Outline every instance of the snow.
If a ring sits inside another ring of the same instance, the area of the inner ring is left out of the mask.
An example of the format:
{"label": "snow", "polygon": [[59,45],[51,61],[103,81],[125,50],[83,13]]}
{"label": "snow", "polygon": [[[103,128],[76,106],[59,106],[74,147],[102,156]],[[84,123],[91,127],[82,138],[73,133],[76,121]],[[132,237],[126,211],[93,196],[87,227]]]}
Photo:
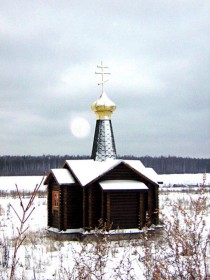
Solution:
{"label": "snow", "polygon": [[148,190],[148,187],[143,183],[137,181],[125,180],[106,180],[108,181],[103,181],[99,183],[103,190],[107,191],[108,190]]}
{"label": "snow", "polygon": [[[0,190],[4,191],[8,191],[8,192],[16,190],[15,184],[16,185],[17,185],[19,190],[26,191],[33,191],[36,186],[40,184],[43,178],[43,176],[0,176]],[[39,189],[43,191],[47,188],[42,183]]]}
{"label": "snow", "polygon": [[154,182],[158,182],[158,175],[153,168],[147,168],[143,165],[141,161],[137,160],[121,160],[124,162],[141,174],[145,176],[149,179]]}
{"label": "snow", "polygon": [[55,178],[58,183],[58,184],[62,185],[63,184],[71,184],[75,183],[75,181],[73,177],[70,172],[66,169],[52,169],[51,171]]}
{"label": "snow", "polygon": [[67,160],[66,162],[83,187],[98,177],[102,175],[109,170],[113,168],[120,162],[117,160],[118,161],[112,159],[102,162],[100,162],[92,160]]}
{"label": "snow", "polygon": [[[36,185],[40,183],[44,176],[0,176],[0,190],[5,191],[15,191],[16,189],[15,185],[17,185],[20,190],[25,191],[32,191]],[[163,182],[163,186],[184,185],[198,185],[198,186],[203,184],[203,173],[199,173],[197,174],[168,174],[158,175],[158,180]],[[85,161],[73,161],[73,164],[70,163],[73,168],[74,172],[78,175],[79,171],[84,170],[85,175],[81,176],[81,181],[85,184],[90,180],[91,180],[107,170],[112,167],[113,169],[113,164],[110,164],[108,160],[106,164],[102,163],[101,167],[97,171],[96,165],[92,164],[92,168],[87,168],[95,161],[89,160]],[[60,182],[64,182],[66,179],[66,175],[62,172],[60,173],[59,169],[53,169],[59,172],[55,171],[57,178]],[[210,186],[210,173],[206,173],[206,180],[205,184]],[[40,187],[42,191],[46,190],[46,186],[42,183]],[[114,161],[115,160],[110,160],[110,162]],[[117,160],[117,165],[119,162]],[[131,165],[130,161],[129,162]],[[147,169],[149,168],[144,168]]]}
{"label": "snow", "polygon": [[111,170],[122,162],[129,166],[129,167],[134,169],[139,173],[146,177],[150,180],[154,182],[158,182],[158,176],[155,171],[151,168],[145,168],[143,164],[138,160],[119,160],[109,159],[103,162],[100,162],[92,160],[67,160],[66,162],[69,167],[77,178],[83,187],[95,179],[102,176],[104,174],[110,170]]}
{"label": "snow", "polygon": [[159,180],[159,176],[153,168],[145,168],[144,174],[147,174],[145,175],[153,181],[156,182],[160,181]]}
{"label": "snow", "polygon": [[[100,268],[104,274],[103,279],[140,279],[144,280],[147,279],[143,273],[141,259],[143,255],[142,247],[138,245],[132,247],[129,242],[124,241],[120,241],[104,244],[110,247],[108,256],[106,253],[106,246],[104,251],[100,251],[98,255],[94,251],[94,243],[92,242],[85,244],[75,241],[62,241],[47,237],[47,198],[36,197],[33,203],[35,209],[30,217],[26,222],[25,227],[28,227],[27,234],[27,239],[18,251],[17,280],[22,279],[34,279],[41,280],[46,279],[50,280],[65,279],[77,279],[77,273],[82,273],[83,264],[86,271],[89,264],[93,267],[96,263],[96,257],[99,256],[101,261],[104,266]],[[8,195],[0,198],[0,279],[9,279],[8,272],[10,268],[13,249],[13,241],[17,234],[17,228],[20,222],[9,204],[11,204],[21,216],[21,208],[19,198]],[[15,185],[16,183],[20,190],[32,191],[36,185],[41,182],[43,176],[19,176],[15,177],[0,177],[0,189],[8,192],[16,190]],[[171,211],[170,201],[176,201],[181,200],[187,207],[191,208],[191,201],[188,193],[168,193],[160,192],[160,210],[166,214]],[[186,183],[193,184],[202,184],[203,180],[203,174],[174,174],[170,175],[160,175],[168,180],[165,180],[165,184],[182,184]],[[210,209],[209,207],[205,217],[205,234],[208,235],[210,222]],[[137,229],[122,230],[123,233],[142,233]],[[28,202],[29,198],[26,197],[22,199],[25,206]],[[207,174],[206,184],[209,184],[210,174]],[[127,272],[132,272],[136,277],[128,276]],[[111,230],[109,234],[116,234],[120,232]],[[196,199],[199,195],[194,193],[191,195]],[[78,271],[73,267],[77,261]],[[42,184],[40,189],[45,190],[45,186]],[[4,266],[2,265],[3,261],[9,262]],[[210,192],[206,193],[210,200]],[[95,249],[102,250],[103,248],[95,247]],[[78,232],[82,232],[82,229],[77,229]],[[67,231],[72,234],[72,229]],[[8,258],[4,255],[8,253]],[[74,276],[70,278],[72,272]],[[52,232],[56,230],[51,228]],[[100,273],[99,269],[96,273]],[[105,253],[100,255],[101,252]]]}
{"label": "snow", "polygon": [[[163,186],[184,185],[198,185],[198,186],[203,184],[203,178],[204,174],[202,173],[198,173],[196,174],[167,174],[159,175],[159,180],[163,182]],[[210,185],[210,173],[206,173],[206,178],[205,185]]]}
{"label": "snow", "polygon": [[59,229],[57,228],[50,227],[47,229],[49,232],[53,232],[61,234],[74,233],[84,233],[84,229],[83,228],[73,229],[68,229],[64,231],[59,231]]}

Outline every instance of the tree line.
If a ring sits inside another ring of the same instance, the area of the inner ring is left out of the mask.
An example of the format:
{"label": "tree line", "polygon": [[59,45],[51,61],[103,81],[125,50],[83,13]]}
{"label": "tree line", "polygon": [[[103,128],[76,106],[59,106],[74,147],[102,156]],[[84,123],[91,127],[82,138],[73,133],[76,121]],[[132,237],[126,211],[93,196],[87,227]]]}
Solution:
{"label": "tree line", "polygon": [[[88,156],[72,156],[66,155],[62,156],[56,155],[43,155],[41,156],[0,156],[0,176],[16,176],[39,175],[46,175],[53,168],[60,168],[64,164],[65,160],[69,159],[88,159]],[[163,156],[157,157],[143,156],[145,157],[125,156],[118,156],[118,158],[127,159],[132,159],[139,160],[147,167],[151,167],[159,174],[170,174],[193,173],[210,173],[210,159],[191,158],[187,158],[172,156],[165,157]]]}

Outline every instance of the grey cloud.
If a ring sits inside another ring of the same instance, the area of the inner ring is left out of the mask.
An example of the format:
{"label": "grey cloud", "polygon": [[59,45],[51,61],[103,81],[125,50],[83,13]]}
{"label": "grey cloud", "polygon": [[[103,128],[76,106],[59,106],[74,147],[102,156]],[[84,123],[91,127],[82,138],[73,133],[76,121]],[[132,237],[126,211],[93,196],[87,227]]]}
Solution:
{"label": "grey cloud", "polygon": [[[90,108],[91,103],[99,97],[100,93],[94,73],[101,59],[109,66],[112,73],[110,81],[105,88],[108,95],[117,105],[117,110],[113,116],[113,124],[118,154],[157,155],[209,156],[209,90],[210,86],[209,77],[210,68],[209,49],[209,15],[210,5],[208,1],[160,1],[81,1],[27,1],[9,0],[1,3],[0,20],[0,99],[0,121],[1,127],[0,154],[90,154],[92,146],[95,121],[95,117]],[[70,133],[69,122],[72,117],[81,115],[91,123],[91,134],[85,139],[77,139]]]}

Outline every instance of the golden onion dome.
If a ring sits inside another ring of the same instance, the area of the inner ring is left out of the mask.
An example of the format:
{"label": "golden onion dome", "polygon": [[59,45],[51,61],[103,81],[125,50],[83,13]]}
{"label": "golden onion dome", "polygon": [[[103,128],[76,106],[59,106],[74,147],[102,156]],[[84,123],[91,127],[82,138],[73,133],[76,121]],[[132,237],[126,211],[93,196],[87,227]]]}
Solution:
{"label": "golden onion dome", "polygon": [[105,92],[103,92],[98,100],[97,100],[91,105],[91,109],[96,113],[97,119],[101,120],[106,119],[111,119],[111,115],[116,108],[115,102],[114,104],[108,97]]}

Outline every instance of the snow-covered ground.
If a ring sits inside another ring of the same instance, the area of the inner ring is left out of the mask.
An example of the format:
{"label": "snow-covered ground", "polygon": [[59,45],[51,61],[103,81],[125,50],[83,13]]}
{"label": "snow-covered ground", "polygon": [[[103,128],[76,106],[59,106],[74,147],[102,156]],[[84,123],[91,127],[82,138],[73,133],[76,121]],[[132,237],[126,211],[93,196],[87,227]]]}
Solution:
{"label": "snow-covered ground", "polygon": [[205,185],[210,185],[210,173],[206,173],[205,175],[203,173],[200,173],[196,174],[167,174],[159,175],[158,178],[162,183],[163,181],[163,186],[169,186],[180,185],[184,185],[189,186],[187,185],[194,186],[199,186],[203,184],[204,175],[205,177]]}
{"label": "snow-covered ground", "polygon": [[[24,225],[27,229],[27,237],[24,243],[20,248],[18,252],[17,279],[52,280],[77,279],[140,279],[147,279],[143,274],[142,264],[139,256],[143,253],[142,248],[138,245],[124,241],[108,243],[104,245],[101,242],[97,247],[94,243],[84,244],[79,242],[63,241],[55,240],[47,236],[46,225],[47,227],[47,202],[46,197],[36,197],[33,203],[34,211]],[[0,197],[0,280],[4,280],[9,279],[9,269],[11,262],[13,249],[14,239],[17,235],[17,229],[20,223],[18,218],[11,207],[13,207],[21,217],[22,212],[19,199],[9,195],[5,197]],[[32,191],[37,184],[41,184],[42,176],[20,176],[18,177],[0,177],[0,189],[8,192],[16,190],[15,185],[17,183],[19,190]],[[166,186],[169,185],[180,184],[201,185],[203,181],[203,174],[184,174],[178,175],[175,174],[171,175],[162,175]],[[174,202],[182,200],[184,204],[190,207],[191,201],[188,193],[160,193],[160,210],[167,214],[170,210],[170,201]],[[204,234],[208,236],[210,221],[210,210],[209,207],[205,217],[206,224]],[[91,269],[94,271],[98,267],[98,276],[93,277]],[[210,184],[210,174],[207,174],[206,184]],[[28,202],[29,198],[26,197],[22,199],[25,206]],[[44,191],[46,187],[42,185],[40,189]],[[210,192],[207,192],[208,200],[210,199]],[[195,199],[197,194],[193,193],[192,195]],[[88,277],[88,270],[92,277]],[[84,273],[84,278],[79,277]],[[102,278],[99,277],[104,274]]]}
{"label": "snow-covered ground", "polygon": [[[15,184],[16,185],[17,185],[19,190],[29,191],[33,191],[37,184],[39,185],[43,180],[43,176],[0,176],[0,190],[9,192],[12,191],[16,190]],[[47,188],[42,183],[39,189],[44,191]]]}
{"label": "snow-covered ground", "polygon": [[[43,176],[0,176],[0,190],[8,191],[9,192],[17,189],[16,188],[15,185],[17,185],[20,190],[28,191],[32,191],[38,183],[39,185],[43,178]],[[188,185],[199,186],[203,184],[203,178],[204,174],[202,173],[198,173],[200,174],[168,174],[158,175],[158,181],[163,182],[163,186],[184,185]],[[206,179],[205,183],[206,185],[210,185],[210,173],[205,173]],[[42,184],[40,188],[40,190],[45,190],[46,188],[47,187]]]}

